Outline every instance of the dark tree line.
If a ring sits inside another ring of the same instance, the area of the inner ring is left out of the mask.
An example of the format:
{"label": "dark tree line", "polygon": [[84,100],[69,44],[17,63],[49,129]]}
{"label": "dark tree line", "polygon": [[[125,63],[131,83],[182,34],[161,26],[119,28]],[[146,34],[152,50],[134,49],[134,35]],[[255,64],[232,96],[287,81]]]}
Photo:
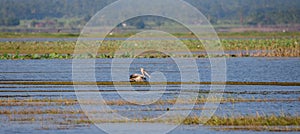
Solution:
{"label": "dark tree line", "polygon": [[[300,23],[300,0],[186,0],[187,2],[196,7],[214,24],[235,24],[258,25],[291,24]],[[86,21],[98,11],[107,5],[117,0],[52,0],[48,1],[44,0],[0,0],[0,25],[5,26],[10,26],[19,25],[20,20],[42,20],[46,18],[82,18]],[[142,19],[132,22],[141,26],[140,28],[145,27]],[[156,19],[151,20],[157,24],[161,25],[160,21]],[[175,9],[174,12],[178,12]]]}

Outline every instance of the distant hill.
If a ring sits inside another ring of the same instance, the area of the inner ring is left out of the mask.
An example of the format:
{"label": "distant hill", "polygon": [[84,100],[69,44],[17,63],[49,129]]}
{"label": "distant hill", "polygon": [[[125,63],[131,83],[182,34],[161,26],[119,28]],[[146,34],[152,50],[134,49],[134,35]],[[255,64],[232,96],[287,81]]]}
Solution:
{"label": "distant hill", "polygon": [[[300,24],[300,0],[185,0],[189,3],[196,7],[209,19],[212,24],[218,24],[222,25],[226,24],[261,25],[296,24]],[[90,17],[107,5],[116,1],[114,0],[48,0],[50,1],[42,0],[0,0],[0,26],[19,26],[22,20],[31,20],[30,25],[38,26],[40,20],[53,20],[57,22],[51,22],[56,24],[63,27],[67,25],[80,25],[89,20]],[[59,22],[59,20],[74,20],[74,23],[63,21]],[[158,21],[156,18],[151,21]],[[45,25],[49,23],[48,21]]]}

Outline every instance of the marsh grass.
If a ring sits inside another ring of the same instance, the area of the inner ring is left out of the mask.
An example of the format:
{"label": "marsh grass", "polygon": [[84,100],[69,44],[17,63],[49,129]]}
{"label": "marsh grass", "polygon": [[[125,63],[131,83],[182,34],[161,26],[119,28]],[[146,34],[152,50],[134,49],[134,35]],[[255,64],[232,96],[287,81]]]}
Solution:
{"label": "marsh grass", "polygon": [[210,127],[215,130],[219,131],[223,130],[221,131],[261,131],[278,132],[296,132],[300,131],[300,130],[299,126],[219,126],[215,127]]}
{"label": "marsh grass", "polygon": [[[221,117],[213,116],[209,121],[205,123],[205,125],[216,126],[299,126],[300,124],[300,117],[298,116],[280,115],[279,116],[273,115],[266,115],[264,116],[258,115],[254,116],[247,116],[229,117]],[[196,119],[191,118],[190,120],[192,121]]]}

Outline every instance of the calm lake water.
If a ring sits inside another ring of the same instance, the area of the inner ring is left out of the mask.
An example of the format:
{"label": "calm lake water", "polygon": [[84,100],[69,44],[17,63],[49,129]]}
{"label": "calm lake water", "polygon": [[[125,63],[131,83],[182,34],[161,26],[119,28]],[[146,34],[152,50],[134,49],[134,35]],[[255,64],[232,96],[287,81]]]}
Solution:
{"label": "calm lake water", "polygon": [[[229,98],[282,100],[280,101],[221,103],[213,115],[222,116],[256,115],[258,113],[264,115],[279,115],[283,113],[290,115],[299,115],[300,107],[300,86],[253,85],[227,85],[224,91],[223,98]],[[300,82],[300,58],[231,58],[226,59],[227,69],[227,81],[246,82]],[[72,60],[2,60],[0,63],[0,81],[72,81]],[[128,76],[133,73],[140,73],[138,68],[142,67],[146,69],[150,74],[164,76],[164,80],[171,82],[179,82],[183,80],[178,65],[180,59],[170,59],[133,59],[128,68],[125,64],[120,63],[113,65],[115,72],[112,72],[113,59],[97,59],[95,65],[95,73],[96,81],[112,81],[111,73],[115,74],[123,80],[128,80]],[[11,99],[21,100],[36,99],[77,99],[73,85],[31,85],[9,84],[0,84],[0,100]],[[49,129],[45,130],[40,127],[46,124],[50,126],[58,122],[52,120],[32,123],[8,121],[10,117],[0,114],[1,118],[0,133],[99,133],[104,132],[93,125],[80,125],[67,129]],[[153,87],[145,85],[137,85],[132,87],[139,91],[150,91],[154,95],[163,92],[159,100],[169,100],[176,99],[181,92],[197,93],[199,91],[210,91],[210,85],[195,85],[191,84],[183,87],[180,85],[156,85]],[[117,113],[123,116],[129,118],[158,117],[167,111],[162,110],[155,110],[145,111],[145,109],[153,109],[157,108],[164,109],[171,107],[170,105],[152,105],[113,105],[109,107],[114,110],[121,110]],[[189,74],[199,73],[200,81],[206,82],[211,80],[211,65],[209,59],[196,59],[196,66],[184,65],[183,67],[187,69],[186,73]],[[176,134],[191,133],[254,133],[251,131],[217,131],[208,127],[200,126],[183,126],[177,128],[171,132]],[[66,110],[79,110],[82,108],[78,105],[56,105],[44,106],[34,105],[32,106],[24,105],[18,106],[0,106],[1,109],[16,110],[16,111],[30,108],[40,110],[55,109]],[[123,98],[117,92],[110,92],[117,88],[117,86],[111,85],[98,85],[97,89],[104,90],[101,94],[105,100],[119,100]],[[25,115],[30,117],[33,116],[39,118],[66,118],[71,120],[79,116],[59,115],[42,115]],[[202,110],[196,110],[202,108],[204,104],[196,104],[191,114],[201,114]],[[118,124],[123,127],[124,131],[129,131],[133,129],[127,124]],[[132,92],[126,91],[132,86],[124,85],[118,85],[124,89],[124,94]],[[154,122],[153,127],[162,128],[169,126],[165,124],[155,124]],[[207,93],[199,93],[197,97],[202,98],[207,97]],[[189,68],[197,68],[198,72],[189,71]],[[129,73],[123,75],[122,70],[128,69]],[[148,124],[139,124],[138,126],[147,128]],[[82,70],[82,73],[89,72],[91,68],[87,68],[87,70]],[[137,96],[136,99],[144,99],[143,96]],[[90,86],[85,88],[90,91]],[[270,133],[268,132],[255,132],[258,133]],[[16,117],[22,116],[20,115],[13,115]],[[135,111],[133,114],[131,110]]]}

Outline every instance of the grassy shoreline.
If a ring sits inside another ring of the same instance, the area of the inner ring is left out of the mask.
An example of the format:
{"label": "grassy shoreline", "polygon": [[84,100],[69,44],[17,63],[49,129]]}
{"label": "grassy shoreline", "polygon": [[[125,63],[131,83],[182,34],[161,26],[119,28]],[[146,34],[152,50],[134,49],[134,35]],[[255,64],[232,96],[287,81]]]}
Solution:
{"label": "grassy shoreline", "polygon": [[[0,42],[0,59],[4,60],[25,59],[53,59],[92,58],[167,58],[171,57],[176,58],[183,58],[190,57],[197,58],[220,57],[300,57],[300,38],[293,38],[289,39],[253,39],[247,40],[229,39],[225,39],[221,40],[222,47],[225,52],[224,54],[207,54],[205,48],[200,41],[196,40],[183,40],[183,43],[187,46],[188,50],[192,53],[192,55],[187,52],[180,47],[177,46],[171,47],[170,42],[167,41],[161,44],[158,50],[148,51],[135,56],[135,54],[144,49],[145,45],[124,45],[122,41],[114,40],[104,41],[100,47],[94,47],[99,50],[97,50],[97,54],[89,53],[82,48],[82,51],[78,51],[74,55],[74,50],[79,47],[87,47],[85,46],[76,45],[76,41],[66,41],[28,42]],[[168,54],[158,53],[162,50],[169,53]],[[117,51],[123,53],[122,55],[118,54],[117,56],[115,53]],[[135,41],[142,44],[146,42],[140,41]]]}
{"label": "grassy shoreline", "polygon": [[[197,58],[220,57],[300,57],[300,32],[242,32],[238,33],[218,33],[218,35],[221,40],[221,45],[225,53],[223,54],[207,54],[205,48],[200,41],[192,39],[196,36],[188,33],[175,33],[174,36],[180,38],[192,38],[183,40],[181,41],[185,44],[192,55],[186,53],[186,51],[177,46],[172,44],[174,42],[167,41],[159,45],[158,51],[163,50],[168,53],[168,55],[159,53],[155,50],[152,52],[146,52],[136,56],[134,53],[144,50],[145,44],[149,44],[149,42],[141,41],[136,42],[140,45],[124,45],[122,40],[108,40],[103,42],[100,47],[95,47],[92,49],[98,49],[96,54],[92,53],[88,53],[84,51],[74,53],[75,47],[82,47],[76,44],[76,41],[24,41],[16,42],[10,41],[4,42],[0,42],[0,60],[13,60],[36,59],[61,59],[84,58],[169,58],[167,57],[180,58],[190,57]],[[77,38],[80,34],[60,33],[0,33],[0,38]],[[133,36],[135,33],[126,33],[124,34],[117,34],[106,36],[109,38],[121,38]],[[122,55],[115,55],[115,53],[120,48],[127,51]],[[152,42],[153,49],[155,46],[157,42]],[[82,46],[83,50],[87,46]]]}

